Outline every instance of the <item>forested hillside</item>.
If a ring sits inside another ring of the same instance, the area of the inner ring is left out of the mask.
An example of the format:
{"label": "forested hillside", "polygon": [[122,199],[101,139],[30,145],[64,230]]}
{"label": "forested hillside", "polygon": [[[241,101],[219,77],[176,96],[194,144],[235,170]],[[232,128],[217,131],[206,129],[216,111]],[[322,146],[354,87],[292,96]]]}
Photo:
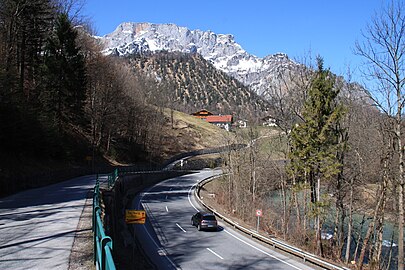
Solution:
{"label": "forested hillside", "polygon": [[16,183],[9,180],[17,174],[21,174],[25,171],[35,173],[47,167],[41,160],[47,160],[58,169],[57,160],[62,160],[68,163],[82,161],[89,151],[88,146],[81,133],[75,131],[79,127],[85,127],[89,123],[84,113],[86,102],[86,64],[84,56],[76,44],[78,34],[67,14],[64,6],[52,4],[52,2],[39,0],[22,2],[18,1],[0,1],[0,119],[1,131],[0,136],[2,184],[7,182],[7,188],[2,191],[28,185],[28,183]]}
{"label": "forested hillside", "polygon": [[192,112],[204,108],[219,114],[232,114],[237,118],[257,118],[265,114],[268,107],[268,103],[237,80],[216,68],[199,54],[189,54],[178,52],[163,52],[152,53],[141,55],[134,55],[126,57],[135,73],[149,79],[151,84],[155,85],[149,95],[154,97],[158,103],[171,108],[183,111]]}

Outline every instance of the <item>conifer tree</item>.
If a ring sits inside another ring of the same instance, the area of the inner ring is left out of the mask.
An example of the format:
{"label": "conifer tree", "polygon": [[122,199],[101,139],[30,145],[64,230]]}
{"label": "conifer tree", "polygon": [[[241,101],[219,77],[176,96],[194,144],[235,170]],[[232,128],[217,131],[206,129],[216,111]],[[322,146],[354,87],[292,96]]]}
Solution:
{"label": "conifer tree", "polygon": [[54,6],[54,2],[50,0],[33,0],[29,1],[7,0],[0,0],[0,85],[2,89],[2,94],[20,104],[24,102],[22,109],[27,109],[26,100],[35,105],[39,90],[37,85],[39,74],[38,75],[39,66],[42,61],[41,53],[47,37],[50,33],[55,12]]}
{"label": "conifer tree", "polygon": [[77,33],[70,21],[67,14],[62,13],[57,18],[53,35],[49,39],[45,51],[45,80],[46,88],[42,96],[45,108],[53,121],[53,124],[57,125],[60,132],[64,124],[80,124],[83,119],[84,112],[83,108],[86,95],[86,75],[84,58],[76,44]]}
{"label": "conifer tree", "polygon": [[335,78],[329,70],[325,70],[323,66],[323,59],[319,56],[317,59],[318,68],[312,81],[303,110],[303,115],[304,121],[296,126],[291,133],[291,156],[290,172],[296,179],[307,182],[311,189],[311,203],[316,226],[316,232],[317,254],[322,255],[321,231],[322,225],[321,219],[325,204],[321,197],[321,181],[327,181],[338,174],[341,166],[337,158],[337,152],[339,147],[338,138],[338,134],[336,127],[343,115],[343,107],[337,104],[337,98],[339,90],[334,87]]}

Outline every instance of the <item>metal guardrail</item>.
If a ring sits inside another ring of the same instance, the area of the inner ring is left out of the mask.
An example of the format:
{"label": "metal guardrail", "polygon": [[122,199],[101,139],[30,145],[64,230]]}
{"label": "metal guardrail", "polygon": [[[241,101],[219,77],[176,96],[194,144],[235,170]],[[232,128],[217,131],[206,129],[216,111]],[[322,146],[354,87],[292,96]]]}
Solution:
{"label": "metal guardrail", "polygon": [[197,150],[189,152],[179,154],[179,155],[174,156],[166,161],[162,166],[162,170],[168,166],[172,163],[180,160],[186,158],[197,156],[199,155],[212,154],[225,152],[233,150],[239,150],[246,147],[248,145],[244,144],[230,144],[232,145],[227,145],[219,147]]}
{"label": "metal guardrail", "polygon": [[111,173],[107,175],[108,177],[108,187],[109,189],[113,187],[117,179],[120,177],[128,175],[142,174],[149,173],[156,173],[161,172],[162,168],[155,168],[141,169],[138,167],[120,167],[122,168],[117,168]]}
{"label": "metal guardrail", "polygon": [[108,188],[110,188],[114,186],[115,182],[118,177],[119,174],[118,169],[115,169],[112,173],[108,174]]}
{"label": "metal guardrail", "polygon": [[307,252],[283,242],[274,238],[269,238],[261,235],[255,231],[244,227],[238,224],[220,213],[213,208],[204,203],[199,194],[202,187],[207,183],[221,176],[221,175],[208,178],[202,181],[196,186],[195,191],[195,195],[198,200],[202,205],[221,219],[229,224],[235,228],[249,235],[253,238],[257,239],[272,246],[273,248],[278,249],[295,256],[301,258],[304,262],[307,261],[322,267],[326,269],[341,270],[351,270],[348,268],[343,267],[327,262],[313,254]]}
{"label": "metal guardrail", "polygon": [[[94,188],[93,199],[93,210],[92,221],[93,239],[94,261],[95,266],[96,264],[96,269],[107,270],[116,270],[112,254],[112,239],[108,236],[105,233],[101,216],[100,197],[101,199],[100,188],[100,181],[97,175],[96,184]],[[132,167],[115,168],[114,171],[107,175],[107,179],[108,189],[113,187],[117,179],[121,176],[139,173],[146,173],[145,169],[138,166],[130,166]],[[158,172],[154,170],[155,171],[146,171],[151,173]]]}
{"label": "metal guardrail", "polygon": [[112,254],[112,239],[108,236],[105,233],[101,217],[100,196],[100,181],[97,175],[96,184],[94,189],[93,198],[93,220],[92,224],[93,236],[94,264],[96,265],[96,269],[107,270],[116,270]]}

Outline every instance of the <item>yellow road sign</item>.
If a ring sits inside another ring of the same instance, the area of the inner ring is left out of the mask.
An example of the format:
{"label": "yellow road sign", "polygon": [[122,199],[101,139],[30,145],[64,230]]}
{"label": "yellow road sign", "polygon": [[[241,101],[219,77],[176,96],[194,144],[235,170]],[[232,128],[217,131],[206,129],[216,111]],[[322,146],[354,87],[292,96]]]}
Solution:
{"label": "yellow road sign", "polygon": [[143,210],[126,210],[126,214],[125,219],[127,224],[144,224],[146,220],[146,212]]}

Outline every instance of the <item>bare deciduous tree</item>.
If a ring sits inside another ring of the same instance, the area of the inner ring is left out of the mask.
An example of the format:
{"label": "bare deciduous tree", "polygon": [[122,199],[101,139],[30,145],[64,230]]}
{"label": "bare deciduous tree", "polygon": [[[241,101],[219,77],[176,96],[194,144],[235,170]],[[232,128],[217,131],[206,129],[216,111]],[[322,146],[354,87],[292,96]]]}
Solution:
{"label": "bare deciduous tree", "polygon": [[375,15],[363,34],[364,42],[356,42],[356,53],[364,58],[366,63],[365,75],[374,85],[369,85],[369,89],[374,89],[370,93],[376,104],[389,118],[394,119],[392,129],[394,136],[395,149],[398,159],[398,165],[394,182],[397,189],[398,197],[398,269],[404,269],[404,235],[403,231],[404,219],[404,153],[401,123],[403,119],[403,113],[405,98],[405,91],[404,87],[405,81],[405,7],[403,1],[391,1],[391,3],[378,14]]}

